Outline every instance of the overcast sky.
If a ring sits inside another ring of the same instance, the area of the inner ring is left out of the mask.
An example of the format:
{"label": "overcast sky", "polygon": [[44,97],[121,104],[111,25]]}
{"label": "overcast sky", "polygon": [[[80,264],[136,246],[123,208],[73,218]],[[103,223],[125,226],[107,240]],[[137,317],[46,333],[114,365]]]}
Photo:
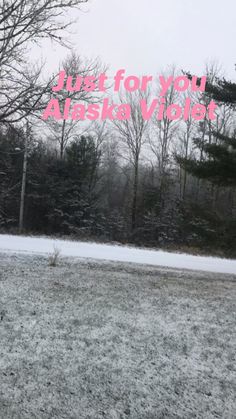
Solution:
{"label": "overcast sky", "polygon": [[[109,74],[120,68],[126,68],[128,74],[148,74],[153,75],[170,65],[174,64],[181,69],[188,70],[202,76],[205,63],[210,60],[216,60],[223,68],[227,77],[236,80],[235,66],[236,60],[235,48],[236,32],[236,0],[119,0],[90,0],[83,12],[78,14],[78,20],[73,29],[74,34],[71,38],[76,52],[87,57],[93,57],[100,56],[103,62],[110,66]],[[57,69],[58,64],[69,52],[61,48],[53,47],[48,41],[46,49],[40,51],[42,56],[47,58],[47,68],[53,71]]]}

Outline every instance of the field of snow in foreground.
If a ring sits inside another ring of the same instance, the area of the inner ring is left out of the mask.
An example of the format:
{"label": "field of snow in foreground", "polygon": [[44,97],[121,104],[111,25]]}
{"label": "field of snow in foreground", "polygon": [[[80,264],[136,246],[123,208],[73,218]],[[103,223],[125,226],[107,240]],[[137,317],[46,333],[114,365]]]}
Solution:
{"label": "field of snow in foreground", "polygon": [[55,246],[59,249],[62,256],[85,258],[124,262],[129,262],[174,268],[197,270],[222,273],[236,274],[236,260],[230,260],[212,257],[195,256],[184,254],[173,253],[162,251],[139,249],[131,247],[80,242],[59,240],[50,238],[38,238],[9,235],[0,235],[0,251],[35,253],[44,254],[52,253]]}
{"label": "field of snow in foreground", "polygon": [[0,419],[195,419],[235,419],[236,405],[235,393],[236,387],[235,341],[236,319],[236,283],[235,276],[211,273],[161,268],[142,265],[97,261],[86,259],[62,258],[54,269],[48,265],[48,257],[43,255],[0,253]]}

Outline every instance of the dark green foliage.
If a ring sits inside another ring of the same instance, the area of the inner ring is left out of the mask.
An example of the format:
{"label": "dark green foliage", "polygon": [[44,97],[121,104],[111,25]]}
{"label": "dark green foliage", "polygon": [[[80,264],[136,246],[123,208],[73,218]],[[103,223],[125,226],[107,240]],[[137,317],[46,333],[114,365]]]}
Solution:
{"label": "dark green foliage", "polygon": [[[74,139],[67,147],[63,159],[59,158],[55,152],[50,150],[45,143],[30,138],[28,158],[26,191],[24,225],[26,232],[41,234],[53,234],[92,239],[96,238],[107,241],[131,242],[140,245],[176,248],[195,247],[209,252],[220,251],[227,255],[235,256],[236,248],[235,219],[232,188],[224,186],[218,197],[218,207],[214,203],[212,192],[207,182],[201,184],[200,191],[196,196],[196,184],[191,180],[192,187],[184,200],[179,197],[179,181],[175,171],[167,171],[164,189],[158,177],[153,176],[153,168],[146,166],[140,166],[140,185],[137,198],[137,226],[131,233],[130,224],[132,185],[132,167],[126,164],[122,168],[115,156],[111,153],[111,159],[107,161],[93,138],[89,136],[83,136]],[[18,222],[23,160],[24,134],[13,129],[0,133],[0,231],[17,231]],[[226,147],[235,147],[232,139],[222,137],[222,147],[202,143],[196,139],[196,146],[204,150],[205,154],[215,155],[204,168],[205,174],[197,161],[194,171],[201,170],[201,176],[207,179],[215,172],[215,179],[222,171],[222,154],[227,160],[224,177],[229,185],[233,184],[228,173],[235,173],[235,164],[229,172],[228,161],[233,152]],[[219,155],[220,167],[215,166]],[[214,167],[210,166],[214,161]]]}
{"label": "dark green foliage", "polygon": [[22,149],[24,148],[24,144],[21,138],[22,133],[12,128],[8,128],[0,131],[0,200],[0,224],[2,228],[6,227],[9,228],[17,222],[19,211],[19,202],[21,182],[22,167],[23,161]]}
{"label": "dark green foliage", "polygon": [[[97,204],[99,199],[99,195],[95,188],[98,178],[98,171],[100,160],[100,155],[97,151],[94,141],[91,137],[82,137],[74,140],[67,148],[65,159],[59,160],[54,156],[47,156],[44,162],[44,166],[38,161],[33,161],[33,155],[30,160],[31,172],[29,178],[27,193],[28,199],[28,213],[34,214],[34,220],[27,217],[28,221],[28,228],[35,226],[35,215],[40,220],[39,228],[44,228],[45,232],[50,233],[77,234],[92,234],[96,228],[98,216],[97,209]],[[43,198],[43,202],[39,206],[39,200]],[[41,169],[37,166],[40,165]]]}
{"label": "dark green foliage", "polygon": [[214,137],[218,139],[218,143],[208,143],[202,144],[198,138],[194,140],[196,147],[199,147],[204,153],[204,159],[199,160],[197,159],[187,159],[177,156],[177,162],[191,174],[199,178],[208,180],[219,185],[232,186],[236,185],[236,138],[228,137],[218,134]]}
{"label": "dark green foliage", "polygon": [[[199,178],[208,180],[219,185],[232,186],[236,185],[236,139],[235,135],[227,135],[224,133],[212,131],[208,138],[208,141],[203,141],[201,136],[198,138],[194,139],[195,146],[201,151],[198,158],[183,158],[177,156],[177,162],[186,170],[193,175]],[[206,89],[206,95],[218,102],[232,107],[234,110],[236,103],[236,84],[225,80],[226,79],[220,80],[218,79],[215,85],[208,83]],[[199,133],[201,130],[203,125],[199,124]]]}
{"label": "dark green foliage", "polygon": [[235,106],[236,104],[236,84],[232,82],[228,81],[224,79],[223,80],[217,79],[216,83],[215,84],[207,83],[206,89],[206,93],[213,99],[217,102],[225,103],[229,105]]}

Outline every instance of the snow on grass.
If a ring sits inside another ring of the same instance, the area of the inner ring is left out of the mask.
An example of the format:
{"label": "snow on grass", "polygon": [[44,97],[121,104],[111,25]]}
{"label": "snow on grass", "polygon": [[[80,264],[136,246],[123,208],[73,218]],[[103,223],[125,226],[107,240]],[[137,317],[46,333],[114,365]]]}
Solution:
{"label": "snow on grass", "polygon": [[135,263],[184,269],[188,269],[222,273],[236,274],[236,260],[232,260],[213,257],[195,256],[185,254],[173,253],[162,251],[139,249],[133,247],[109,245],[83,242],[59,240],[50,238],[38,238],[18,236],[8,235],[0,235],[0,250],[3,251],[5,250],[15,252],[26,252],[42,254],[52,253],[54,246],[60,250],[61,255],[66,256],[124,262],[131,262]]}
{"label": "snow on grass", "polygon": [[0,260],[0,418],[7,419],[168,419],[199,418],[210,419],[217,418],[234,419],[236,410],[235,397],[235,343],[235,296],[236,276],[209,273],[173,270],[133,264],[98,262],[82,259],[61,259],[57,267],[48,267],[48,260],[46,256],[2,253]]}

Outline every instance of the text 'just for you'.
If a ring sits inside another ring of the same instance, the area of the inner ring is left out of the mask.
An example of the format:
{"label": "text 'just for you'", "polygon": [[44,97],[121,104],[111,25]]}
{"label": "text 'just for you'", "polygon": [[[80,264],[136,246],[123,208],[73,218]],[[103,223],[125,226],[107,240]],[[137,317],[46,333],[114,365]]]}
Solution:
{"label": "text 'just for you'", "polygon": [[[207,76],[200,77],[194,76],[190,78],[184,75],[176,77],[172,76],[167,77],[159,75],[160,90],[159,97],[153,98],[149,101],[145,96],[140,97],[139,104],[143,119],[147,121],[154,117],[158,120],[162,120],[166,118],[170,120],[176,120],[180,119],[187,120],[191,117],[195,120],[199,121],[204,119],[215,120],[216,116],[217,105],[213,100],[207,105],[200,103],[194,103],[190,97],[185,98],[183,106],[176,103],[166,104],[166,96],[170,87],[180,94],[187,91],[196,92],[204,92],[206,88]],[[63,100],[55,97],[50,100],[42,115],[42,119],[46,120],[50,117],[57,120],[88,120],[92,121],[99,120],[126,120],[130,119],[132,111],[132,103],[126,103],[116,104],[111,102],[109,98],[104,98],[98,103],[75,103],[74,99],[63,96]],[[104,73],[97,76],[90,75],[83,77],[79,75],[75,77],[69,75],[68,76],[64,70],[60,71],[56,85],[52,87],[53,94],[65,91],[73,93],[84,91],[85,92],[99,92],[103,93],[107,91],[107,86],[108,76]],[[122,69],[117,71],[113,79],[113,91],[117,93],[123,90],[131,94],[138,91],[145,93],[153,81],[153,76],[146,76],[138,77],[133,75],[125,77],[125,70]]]}

